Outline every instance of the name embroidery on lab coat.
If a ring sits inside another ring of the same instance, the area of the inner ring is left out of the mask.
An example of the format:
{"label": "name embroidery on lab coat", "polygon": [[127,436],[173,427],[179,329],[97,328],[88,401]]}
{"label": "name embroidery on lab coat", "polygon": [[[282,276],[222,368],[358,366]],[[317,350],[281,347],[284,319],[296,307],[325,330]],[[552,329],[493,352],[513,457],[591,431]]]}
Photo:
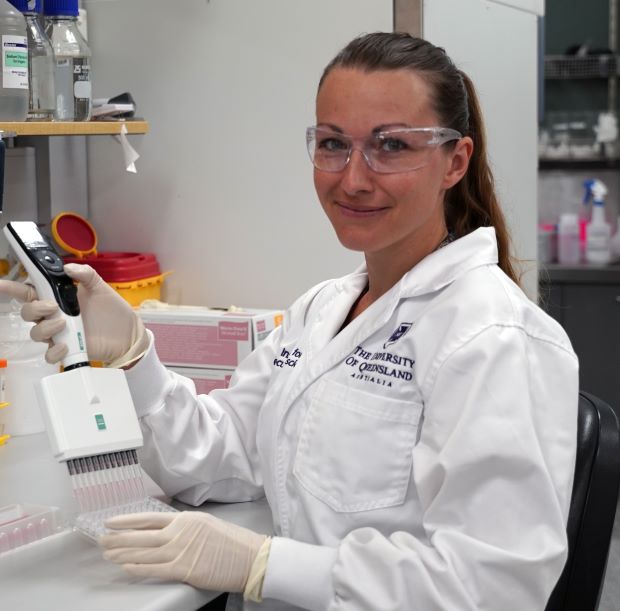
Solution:
{"label": "name embroidery on lab coat", "polygon": [[284,368],[284,366],[292,367],[296,366],[297,362],[302,355],[302,352],[298,348],[294,348],[292,352],[284,348],[283,348],[279,356],[281,358],[275,358],[273,362],[274,366],[281,368]]}
{"label": "name embroidery on lab coat", "polygon": [[355,379],[390,387],[393,380],[411,381],[413,377],[412,369],[415,363],[414,359],[389,352],[373,352],[365,350],[363,346],[357,346],[353,352],[345,359],[345,364],[355,370],[349,375]]}

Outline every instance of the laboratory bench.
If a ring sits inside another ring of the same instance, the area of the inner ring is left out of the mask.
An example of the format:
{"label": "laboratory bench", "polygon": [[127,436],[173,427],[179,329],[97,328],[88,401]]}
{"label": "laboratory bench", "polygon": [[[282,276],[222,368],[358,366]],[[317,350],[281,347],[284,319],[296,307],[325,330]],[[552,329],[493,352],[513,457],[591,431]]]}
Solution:
{"label": "laboratory bench", "polygon": [[[120,566],[104,560],[101,549],[90,539],[68,527],[55,534],[0,555],[0,599],[2,608],[29,611],[64,611],[75,609],[82,611],[109,611],[115,609],[138,611],[194,611],[217,597],[219,593],[199,590],[186,584],[134,577],[124,572]],[[11,438],[0,449],[0,507],[17,503],[32,503],[59,507],[68,522],[77,512],[77,505],[73,497],[67,467],[54,459],[45,432]],[[143,474],[148,495],[168,502],[177,509],[207,511],[221,518],[265,534],[272,534],[272,525],[270,510],[264,499],[255,502],[226,504],[208,503],[196,508],[165,498],[162,492],[148,476]]]}
{"label": "laboratory bench", "polygon": [[581,264],[575,265],[539,264],[539,304],[564,327],[579,358],[580,364],[580,389],[593,393],[609,403],[620,418],[620,264],[604,265]]}

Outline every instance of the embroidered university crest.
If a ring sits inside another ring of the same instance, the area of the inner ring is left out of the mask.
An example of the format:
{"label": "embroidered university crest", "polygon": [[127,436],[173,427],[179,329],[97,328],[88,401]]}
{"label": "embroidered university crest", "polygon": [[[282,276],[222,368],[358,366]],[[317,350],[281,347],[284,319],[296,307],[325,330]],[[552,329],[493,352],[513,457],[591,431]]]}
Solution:
{"label": "embroidered university crest", "polygon": [[392,333],[388,340],[384,343],[383,348],[386,349],[390,345],[394,344],[396,342],[406,334],[412,326],[413,323],[409,322],[400,323],[396,330]]}

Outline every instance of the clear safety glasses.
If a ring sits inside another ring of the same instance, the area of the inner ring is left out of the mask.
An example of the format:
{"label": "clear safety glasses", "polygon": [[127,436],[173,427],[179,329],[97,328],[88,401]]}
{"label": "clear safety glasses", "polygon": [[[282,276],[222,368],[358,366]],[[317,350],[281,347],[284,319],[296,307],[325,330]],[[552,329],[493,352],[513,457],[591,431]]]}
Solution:
{"label": "clear safety glasses", "polygon": [[364,157],[368,166],[377,173],[399,173],[420,169],[429,163],[433,150],[445,143],[461,139],[463,135],[454,129],[440,127],[402,128],[375,132],[364,139],[358,139],[326,127],[308,127],[306,133],[307,147],[311,161],[317,169],[329,172],[340,172],[346,167],[350,160],[353,150],[359,150]]}

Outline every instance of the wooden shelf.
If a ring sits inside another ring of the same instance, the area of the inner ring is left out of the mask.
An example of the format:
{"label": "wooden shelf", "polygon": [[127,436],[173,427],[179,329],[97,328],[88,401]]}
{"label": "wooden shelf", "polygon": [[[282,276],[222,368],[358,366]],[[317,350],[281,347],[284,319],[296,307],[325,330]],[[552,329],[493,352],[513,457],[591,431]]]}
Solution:
{"label": "wooden shelf", "polygon": [[0,122],[0,131],[13,132],[18,136],[52,136],[75,135],[114,135],[120,133],[122,124],[126,126],[128,134],[146,134],[149,130],[148,122],[142,120],[122,121],[96,121],[74,122],[41,121],[17,122]]}

